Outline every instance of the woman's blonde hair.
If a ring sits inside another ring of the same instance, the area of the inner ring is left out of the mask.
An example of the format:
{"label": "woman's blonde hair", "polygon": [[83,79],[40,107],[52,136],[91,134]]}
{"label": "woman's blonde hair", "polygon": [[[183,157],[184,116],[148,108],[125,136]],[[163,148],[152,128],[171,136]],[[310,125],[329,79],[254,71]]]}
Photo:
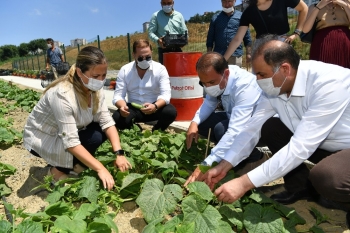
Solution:
{"label": "woman's blonde hair", "polygon": [[[67,84],[69,83],[73,85],[74,91],[78,99],[80,106],[84,109],[88,109],[88,102],[89,98],[84,91],[84,86],[80,78],[77,74],[76,68],[80,68],[83,73],[88,70],[97,65],[102,64],[106,64],[107,62],[106,58],[102,51],[95,47],[91,46],[87,46],[80,51],[78,55],[76,60],[76,64],[72,65],[70,69],[65,76],[54,81],[49,85],[46,88],[43,94],[44,94],[51,88],[62,82],[62,83],[66,82]],[[99,107],[99,95],[100,91],[92,91],[93,107],[92,111],[95,115]]]}

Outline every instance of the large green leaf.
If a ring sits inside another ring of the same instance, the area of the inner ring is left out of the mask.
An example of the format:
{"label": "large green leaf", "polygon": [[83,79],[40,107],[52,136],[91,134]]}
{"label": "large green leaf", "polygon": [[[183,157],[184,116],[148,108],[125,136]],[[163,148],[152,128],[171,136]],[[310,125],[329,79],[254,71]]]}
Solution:
{"label": "large green leaf", "polygon": [[25,233],[44,233],[43,229],[43,225],[41,223],[32,221],[27,219],[20,223],[17,227],[16,232]]}
{"label": "large green leaf", "polygon": [[125,188],[136,184],[140,184],[140,187],[146,178],[148,176],[145,174],[131,173],[124,178],[122,183],[121,190]]}
{"label": "large green leaf", "polygon": [[238,232],[242,231],[243,229],[243,213],[241,209],[239,208],[235,208],[234,206],[230,205],[225,205],[221,207],[220,207],[219,211],[227,220],[228,221],[237,228]]}
{"label": "large green leaf", "polygon": [[258,204],[250,204],[245,207],[243,217],[244,215],[244,225],[247,231],[257,233],[255,232],[264,233],[279,233],[283,232],[284,228],[283,222],[281,216],[272,208],[274,207],[265,207],[265,208]]}
{"label": "large green leaf", "polygon": [[95,203],[96,203],[98,198],[98,194],[97,185],[98,181],[95,177],[91,176],[85,176],[84,179],[84,181],[82,185],[82,188],[79,193],[79,197],[83,197],[87,198],[90,202]]}
{"label": "large green leaf", "polygon": [[7,233],[11,232],[11,230],[12,226],[10,222],[4,220],[0,220],[0,228],[2,233]]}
{"label": "large green leaf", "polygon": [[219,220],[221,219],[221,216],[217,209],[212,206],[207,204],[206,200],[202,199],[199,195],[193,193],[183,199],[182,203],[182,207],[184,215],[183,225],[195,224],[195,228],[194,232],[209,233],[215,232],[220,226]]}
{"label": "large green leaf", "polygon": [[175,184],[164,185],[162,181],[158,179],[152,179],[150,180],[146,180],[144,184],[143,188],[139,196],[136,200],[136,202],[140,207],[146,221],[150,222],[155,219],[162,217],[174,211],[178,202],[182,199],[182,189],[179,185]]}
{"label": "large green leaf", "polygon": [[200,196],[205,200],[210,201],[212,200],[214,196],[212,192],[206,183],[202,182],[200,182],[196,181],[191,183],[187,186],[188,188],[190,193],[195,193]]}
{"label": "large green leaf", "polygon": [[88,224],[84,221],[80,219],[71,219],[67,216],[62,216],[58,217],[54,224],[54,225],[57,229],[61,229],[64,231],[70,232],[73,233],[86,233],[87,225]]}

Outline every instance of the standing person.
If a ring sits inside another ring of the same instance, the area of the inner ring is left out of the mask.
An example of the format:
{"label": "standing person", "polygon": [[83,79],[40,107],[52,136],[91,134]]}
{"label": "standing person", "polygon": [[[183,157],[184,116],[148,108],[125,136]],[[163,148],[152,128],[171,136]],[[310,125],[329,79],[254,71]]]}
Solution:
{"label": "standing person", "polygon": [[[152,130],[165,130],[175,119],[177,115],[177,111],[173,105],[169,103],[171,96],[170,82],[168,73],[165,67],[161,64],[152,60],[152,48],[150,44],[147,40],[140,39],[133,43],[133,56],[135,60],[123,66],[119,72],[112,102],[119,109],[113,113],[113,117],[116,123],[117,129],[130,129],[134,122],[144,122],[157,121]],[[131,103],[135,103],[143,106],[140,109],[132,105]],[[128,101],[126,101],[126,96],[127,95]]]}
{"label": "standing person", "polygon": [[158,57],[159,63],[163,64],[163,53],[172,52],[182,52],[182,49],[180,47],[176,47],[166,48],[164,45],[163,38],[168,30],[170,34],[185,34],[187,29],[184,18],[180,12],[174,10],[174,0],[161,0],[161,5],[162,9],[154,13],[151,18],[149,26],[148,31],[149,38],[153,41],[158,44]]}
{"label": "standing person", "polygon": [[309,32],[314,24],[315,20],[317,21],[316,31],[313,38],[310,49],[310,59],[338,65],[348,68],[350,68],[350,28],[349,30],[350,22],[350,2],[346,0],[321,0],[315,5],[310,5],[308,15],[303,30],[305,32]]}
{"label": "standing person", "polygon": [[[206,44],[208,52],[213,51],[220,53],[222,55],[224,55],[229,44],[237,32],[242,12],[234,9],[235,0],[221,0],[222,7],[222,11],[217,13],[212,17],[208,31]],[[243,47],[241,43],[227,61],[229,65],[236,65],[242,68],[242,63]],[[243,40],[244,44],[246,48],[246,59],[247,63],[250,62],[251,50],[251,44],[252,42],[250,34],[250,30],[248,29],[245,34]]]}
{"label": "standing person", "polygon": [[95,47],[89,46],[82,49],[77,56],[76,64],[72,66],[66,76],[51,83],[45,90],[43,95],[30,114],[24,129],[23,139],[25,148],[35,155],[43,158],[51,167],[48,174],[52,174],[55,181],[67,178],[67,174],[74,168],[86,166],[97,172],[98,175],[102,182],[103,186],[109,190],[113,188],[115,181],[104,165],[94,158],[94,154],[97,148],[108,138],[112,145],[113,150],[116,156],[115,164],[122,172],[127,170],[132,167],[125,157],[120,145],[120,139],[113,120],[105,103],[103,90],[101,90],[105,82],[107,70],[107,61],[102,51]]}
{"label": "standing person", "polygon": [[46,70],[47,70],[51,69],[54,73],[55,77],[56,80],[58,77],[56,70],[58,64],[62,62],[64,62],[63,52],[62,51],[59,47],[55,47],[54,40],[51,38],[47,38],[49,39],[46,39],[48,50],[47,48],[47,53]]}
{"label": "standing person", "polygon": [[[300,57],[292,47],[272,37],[268,36],[257,41],[254,45],[252,56],[252,67],[258,82],[264,93],[261,97],[256,109],[244,128],[236,137],[229,152],[220,163],[205,174],[204,180],[211,187],[225,176],[228,170],[250,154],[260,137],[267,144],[273,155],[269,160],[241,177],[232,180],[224,184],[215,191],[215,195],[222,201],[231,203],[243,196],[245,192],[255,187],[259,187],[283,176],[286,191],[272,195],[271,198],[283,204],[290,204],[300,199],[311,197],[317,193],[328,200],[339,203],[349,211],[350,206],[350,115],[350,70],[336,65],[315,61],[300,61]],[[310,171],[303,162],[308,160],[316,164]],[[347,218],[348,222],[350,215],[348,211]],[[277,113],[279,117],[272,117]]]}
{"label": "standing person", "polygon": [[[249,6],[244,11],[241,17],[239,28],[235,36],[230,43],[224,55],[225,59],[228,60],[232,54],[242,42],[244,36],[248,29],[250,24],[253,26],[256,32],[256,38],[258,38],[265,34],[274,34],[279,35],[281,40],[290,44],[300,34],[305,21],[308,9],[306,4],[301,0],[249,0]],[[299,13],[296,28],[293,34],[287,35],[290,29],[288,21],[288,7],[294,8]]]}
{"label": "standing person", "polygon": [[[214,162],[220,162],[230,148],[233,142],[235,137],[242,129],[251,116],[256,105],[260,97],[261,91],[255,80],[255,76],[249,72],[234,65],[229,66],[223,56],[215,52],[208,52],[201,57],[198,61],[196,67],[199,78],[207,94],[203,104],[197,111],[187,131],[186,145],[189,150],[194,139],[197,143],[198,134],[208,137],[209,129],[212,128],[211,138],[217,145],[211,150],[211,154],[206,158],[202,164],[210,165]],[[185,185],[197,179],[202,175],[198,167],[187,181]],[[257,161],[264,157],[260,151],[254,151],[249,162]],[[224,111],[215,111],[216,107],[220,102]]]}

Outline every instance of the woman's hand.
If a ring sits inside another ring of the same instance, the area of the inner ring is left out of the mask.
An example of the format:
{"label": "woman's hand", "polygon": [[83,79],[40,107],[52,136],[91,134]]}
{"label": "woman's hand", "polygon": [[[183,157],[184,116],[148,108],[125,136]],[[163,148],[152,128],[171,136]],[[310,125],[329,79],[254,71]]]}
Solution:
{"label": "woman's hand", "polygon": [[121,155],[117,155],[117,157],[115,161],[115,166],[119,167],[117,168],[119,169],[123,172],[124,172],[132,168],[132,166],[126,158],[125,156]]}
{"label": "woman's hand", "polygon": [[296,39],[297,35],[295,34],[291,34],[293,35],[287,36],[285,37],[285,41],[283,42],[290,44]]}
{"label": "woman's hand", "polygon": [[111,174],[110,174],[106,168],[103,168],[103,169],[96,171],[99,177],[102,182],[104,188],[107,189],[108,189],[108,191],[112,190],[113,187],[115,183],[113,178]]}

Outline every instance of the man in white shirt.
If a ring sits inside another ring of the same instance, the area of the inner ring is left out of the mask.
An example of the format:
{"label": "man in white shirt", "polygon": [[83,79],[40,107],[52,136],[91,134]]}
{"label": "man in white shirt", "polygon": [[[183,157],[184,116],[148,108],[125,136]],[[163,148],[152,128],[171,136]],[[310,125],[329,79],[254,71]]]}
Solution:
{"label": "man in white shirt", "polygon": [[[310,191],[314,191],[331,201],[339,203],[349,211],[350,207],[350,111],[350,70],[339,66],[315,61],[300,61],[300,57],[290,45],[279,41],[274,36],[267,36],[255,41],[252,57],[252,67],[263,93],[254,113],[247,123],[245,128],[236,136],[230,150],[219,164],[204,175],[204,180],[211,188],[233,167],[249,155],[261,136],[274,156],[253,170],[242,176],[225,183],[214,192],[220,201],[231,203],[241,197],[249,190],[258,187],[284,176],[285,191],[270,197],[285,205],[310,196]],[[309,171],[303,163],[306,159],[317,164]],[[311,188],[307,189],[309,181]],[[273,117],[277,113],[279,118]],[[347,220],[350,215],[348,211]]]}
{"label": "man in white shirt", "polygon": [[[171,96],[170,82],[168,73],[165,67],[161,64],[152,60],[152,48],[150,44],[147,40],[140,39],[133,43],[133,56],[135,60],[123,66],[119,71],[112,103],[119,109],[113,113],[113,118],[118,129],[130,129],[134,122],[144,122],[157,121],[152,130],[165,130],[175,119],[177,115],[177,111],[173,105],[169,104]],[[140,109],[132,105],[131,103],[135,103],[142,106]],[[126,94],[127,95],[128,103],[126,100]]]}
{"label": "man in white shirt", "polygon": [[[191,123],[187,132],[186,144],[188,149],[190,148],[193,140],[197,142],[199,134],[207,138],[211,127],[211,141],[218,144],[211,150],[211,154],[201,164],[210,165],[214,162],[219,162],[224,158],[226,153],[230,148],[237,133],[241,131],[251,116],[258,100],[261,94],[261,89],[257,84],[254,75],[249,72],[234,65],[229,65],[222,55],[216,52],[208,52],[201,57],[197,62],[196,69],[202,86],[207,94],[203,103],[196,113]],[[199,180],[202,175],[198,167],[189,178],[185,185],[195,180]],[[262,152],[255,150],[249,158],[250,162],[259,160],[264,157]],[[222,111],[217,111],[217,105],[222,106]]]}

